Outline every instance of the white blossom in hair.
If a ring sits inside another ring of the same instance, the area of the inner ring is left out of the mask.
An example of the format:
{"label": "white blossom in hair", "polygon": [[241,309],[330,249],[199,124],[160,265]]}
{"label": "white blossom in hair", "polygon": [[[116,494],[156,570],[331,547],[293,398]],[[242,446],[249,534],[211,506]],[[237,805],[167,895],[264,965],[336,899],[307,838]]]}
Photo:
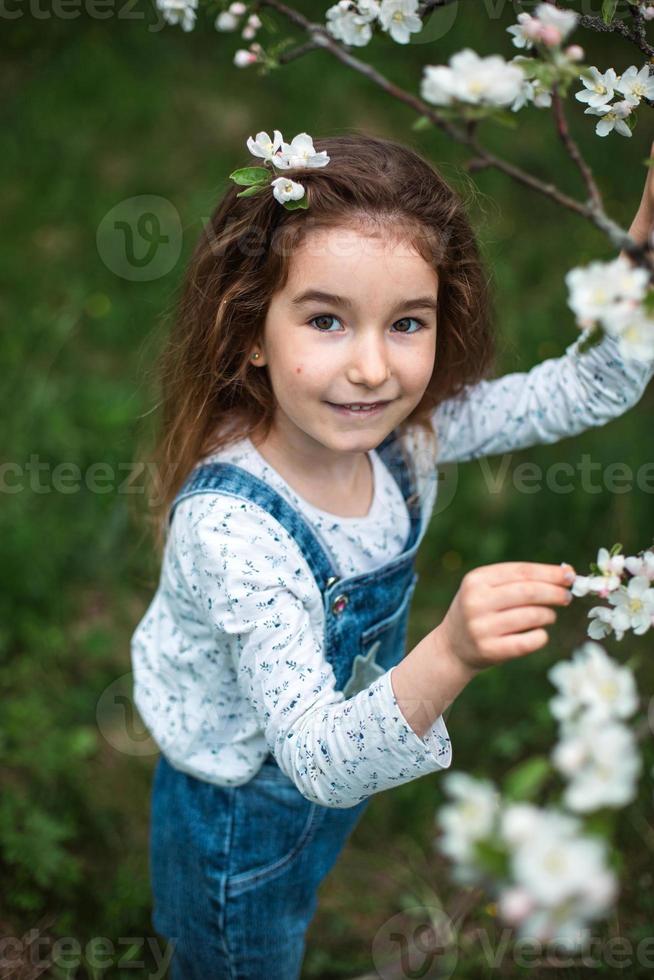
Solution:
{"label": "white blossom in hair", "polygon": [[[248,137],[246,145],[251,154],[278,170],[324,167],[331,160],[326,151],[315,151],[312,137],[304,132],[295,136],[290,144],[285,142],[279,130],[273,130],[273,140],[265,130],[257,133],[255,138]],[[289,210],[308,208],[304,186],[286,176],[281,176],[270,180],[270,171],[266,166],[239,168],[228,176],[237,184],[246,187],[235,196],[248,197],[260,193],[270,186],[275,199]]]}

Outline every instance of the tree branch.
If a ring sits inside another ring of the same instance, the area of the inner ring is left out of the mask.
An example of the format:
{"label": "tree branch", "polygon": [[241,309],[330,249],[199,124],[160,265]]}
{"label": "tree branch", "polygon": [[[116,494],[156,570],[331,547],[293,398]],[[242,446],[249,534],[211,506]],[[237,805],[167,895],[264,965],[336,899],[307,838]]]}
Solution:
{"label": "tree branch", "polygon": [[[589,170],[568,131],[562,109],[558,110],[559,132],[573,160],[582,173],[590,195],[590,201],[583,202],[571,197],[550,182],[545,182],[510,162],[493,154],[479,144],[476,135],[476,126],[468,124],[461,128],[442,116],[431,106],[418,97],[394,84],[373,67],[354,56],[329,33],[324,24],[312,22],[299,12],[289,7],[281,0],[258,0],[258,6],[272,8],[310,36],[309,42],[279,56],[279,63],[287,62],[321,47],[343,64],[367,78],[393,98],[401,101],[457,142],[467,146],[474,151],[475,157],[466,164],[470,171],[493,167],[519,183],[547,197],[591,222],[608,237],[614,247],[628,254],[634,262],[654,273],[654,258],[645,245],[637,242],[604,211],[600,193]],[[445,6],[454,0],[426,0],[422,8],[428,12],[436,7]],[[555,89],[553,101],[559,97]]]}
{"label": "tree branch", "polygon": [[552,92],[552,108],[557,131],[569,155],[581,173],[590,197],[590,202],[598,211],[603,211],[603,203],[600,192],[589,167],[582,156],[576,143],[570,134],[561,97],[556,83]]}

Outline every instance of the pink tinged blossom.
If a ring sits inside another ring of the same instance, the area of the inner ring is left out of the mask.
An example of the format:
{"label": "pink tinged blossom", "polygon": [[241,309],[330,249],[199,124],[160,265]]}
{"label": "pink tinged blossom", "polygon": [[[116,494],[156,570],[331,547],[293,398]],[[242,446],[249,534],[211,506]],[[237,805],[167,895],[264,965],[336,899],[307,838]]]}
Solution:
{"label": "pink tinged blossom", "polygon": [[235,52],[233,61],[234,65],[240,68],[247,67],[258,61],[258,56],[252,52],[244,49],[240,49]]}
{"label": "pink tinged blossom", "polygon": [[500,914],[505,921],[512,925],[518,925],[530,914],[535,910],[535,902],[527,890],[516,886],[505,890],[500,894],[498,902]]}
{"label": "pink tinged blossom", "polygon": [[540,34],[540,38],[545,45],[549,47],[554,47],[559,45],[562,40],[562,35],[558,28],[552,25],[544,25],[541,29]]}
{"label": "pink tinged blossom", "polygon": [[569,60],[575,62],[582,61],[585,56],[585,50],[579,45],[569,45],[565,50],[564,53]]}
{"label": "pink tinged blossom", "polygon": [[631,575],[645,577],[651,581],[654,580],[654,552],[648,549],[642,557],[634,556],[627,557],[625,560],[625,568],[629,571]]}

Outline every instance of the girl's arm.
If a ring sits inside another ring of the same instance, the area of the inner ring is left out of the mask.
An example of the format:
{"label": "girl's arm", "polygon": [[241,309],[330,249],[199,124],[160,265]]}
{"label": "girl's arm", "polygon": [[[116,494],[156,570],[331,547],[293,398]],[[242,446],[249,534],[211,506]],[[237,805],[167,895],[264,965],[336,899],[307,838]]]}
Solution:
{"label": "girl's arm", "polygon": [[[218,661],[230,660],[242,700],[237,710],[246,712],[243,729],[251,740],[259,730],[281,768],[307,799],[325,806],[346,809],[373,794],[450,766],[452,755],[448,733],[441,714],[462,685],[457,678],[432,700],[433,714],[419,736],[405,719],[391,684],[390,671],[385,672],[368,687],[347,700],[335,687],[335,675],[323,652],[323,605],[321,593],[294,539],[258,505],[221,494],[187,499],[178,506],[173,523],[170,560],[186,596],[190,597],[207,629],[206,646]],[[219,705],[208,698],[202,717],[194,716],[193,725],[212,724],[208,712],[216,716],[235,710],[235,705]],[[202,673],[204,692],[212,690],[211,661],[207,661]],[[179,742],[175,738],[164,748],[181,769],[185,759],[173,757]],[[193,625],[187,608],[187,630]]]}
{"label": "girl's arm", "polygon": [[615,338],[606,335],[601,342],[583,353],[579,353],[578,347],[591,330],[587,329],[567,348],[564,355],[543,361],[528,371],[508,374],[494,380],[483,380],[465,389],[460,395],[442,402],[432,413],[432,423],[439,439],[438,462],[463,461],[561,440],[595,426],[600,426],[620,416],[639,401],[654,373],[654,361],[644,362],[622,358]]}
{"label": "girl's arm", "polygon": [[[528,447],[540,443],[552,443],[595,426],[600,426],[621,415],[639,401],[654,373],[654,361],[645,362],[622,358],[616,339],[607,336],[597,345],[581,355],[577,349],[590,328],[567,347],[564,355],[546,360],[526,372],[517,372],[470,386],[461,395],[440,404],[432,415],[432,423],[439,436],[439,462],[462,461]],[[637,243],[644,244],[654,229],[654,174],[649,166],[641,201],[629,231]],[[654,142],[649,155],[654,158]]]}

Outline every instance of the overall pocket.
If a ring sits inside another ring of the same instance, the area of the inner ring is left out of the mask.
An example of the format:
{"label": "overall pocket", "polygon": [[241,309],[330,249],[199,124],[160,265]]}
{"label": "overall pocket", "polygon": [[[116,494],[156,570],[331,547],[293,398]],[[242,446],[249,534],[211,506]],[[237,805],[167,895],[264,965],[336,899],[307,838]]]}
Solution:
{"label": "overall pocket", "polygon": [[267,760],[249,782],[235,788],[230,866],[228,885],[229,892],[234,895],[280,875],[287,870],[313,838],[324,816],[325,808],[306,799],[273,760]]}

